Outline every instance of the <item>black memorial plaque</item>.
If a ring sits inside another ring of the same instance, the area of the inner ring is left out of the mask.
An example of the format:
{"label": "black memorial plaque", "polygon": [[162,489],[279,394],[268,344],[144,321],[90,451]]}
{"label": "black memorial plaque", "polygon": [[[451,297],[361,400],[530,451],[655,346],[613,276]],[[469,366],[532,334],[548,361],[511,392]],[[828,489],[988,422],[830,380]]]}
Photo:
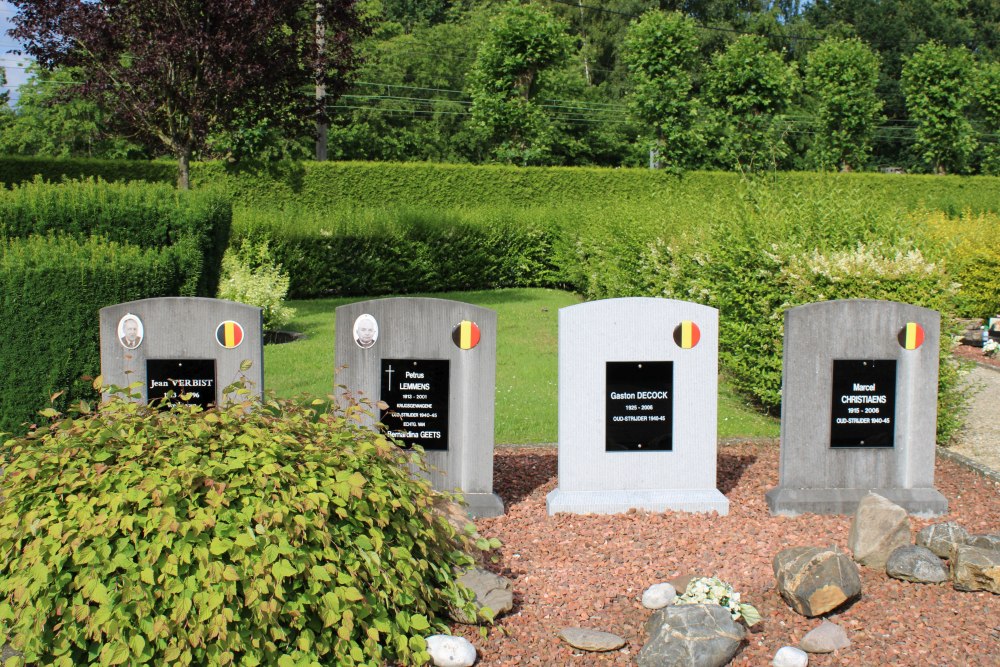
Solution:
{"label": "black memorial plaque", "polygon": [[146,364],[147,390],[147,401],[150,403],[171,394],[171,398],[161,406],[166,407],[170,404],[193,404],[206,408],[216,403],[216,371],[214,359],[147,359]]}
{"label": "black memorial plaque", "polygon": [[380,399],[388,405],[388,410],[380,410],[380,419],[388,434],[408,447],[417,444],[428,450],[444,451],[448,449],[448,417],[450,362],[446,360],[381,359]]}
{"label": "black memorial plaque", "polygon": [[865,447],[890,448],[894,446],[896,383],[896,360],[833,360],[831,432],[831,448],[850,448]]}
{"label": "black memorial plaque", "polygon": [[672,451],[673,393],[673,361],[606,362],[606,451]]}

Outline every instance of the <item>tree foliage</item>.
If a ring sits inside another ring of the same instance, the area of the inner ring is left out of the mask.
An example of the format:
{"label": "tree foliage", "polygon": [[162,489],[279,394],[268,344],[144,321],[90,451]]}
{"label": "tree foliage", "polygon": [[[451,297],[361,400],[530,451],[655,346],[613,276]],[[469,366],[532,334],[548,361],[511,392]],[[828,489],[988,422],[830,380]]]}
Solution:
{"label": "tree foliage", "polygon": [[787,147],[781,133],[780,117],[786,110],[798,87],[797,70],[794,65],[786,65],[779,53],[769,50],[763,37],[744,35],[732,42],[726,50],[716,56],[707,75],[707,99],[713,110],[718,142],[718,158],[727,168],[756,169],[765,166],[774,166],[786,155]]}
{"label": "tree foliage", "polygon": [[857,38],[851,39],[828,38],[808,55],[805,81],[806,89],[815,100],[818,130],[812,149],[816,164],[824,169],[837,168],[850,171],[864,166],[870,155],[874,130],[883,104],[876,94],[880,59],[870,48]]}
{"label": "tree foliage", "polygon": [[491,23],[487,35],[481,44],[469,76],[468,87],[472,100],[471,110],[473,126],[483,135],[492,157],[500,161],[522,164],[541,164],[546,162],[552,148],[555,131],[552,121],[534,99],[546,72],[564,63],[569,55],[572,44],[565,25],[550,13],[535,5],[510,4],[505,7]]}
{"label": "tree foliage", "polygon": [[700,136],[696,128],[697,107],[692,95],[692,79],[691,72],[695,65],[698,46],[696,26],[693,20],[675,12],[649,11],[630,27],[625,39],[623,57],[628,69],[631,88],[629,96],[631,112],[653,135],[654,147],[660,161],[668,166],[687,167],[697,153]]}
{"label": "tree foliage", "polygon": [[1000,62],[993,62],[982,65],[977,74],[976,91],[976,98],[980,108],[984,125],[993,140],[984,146],[984,158],[983,171],[995,175],[1000,174]]}
{"label": "tree foliage", "polygon": [[935,42],[930,42],[920,47],[905,63],[902,74],[902,83],[910,116],[917,124],[914,150],[922,161],[936,173],[944,174],[964,170],[977,142],[972,132],[972,126],[965,113],[972,100],[972,87],[973,61],[965,47],[950,48]]}
{"label": "tree foliage", "polygon": [[177,156],[181,188],[189,185],[188,166],[193,153],[204,148],[209,134],[270,121],[305,120],[309,114],[309,98],[300,94],[303,87],[313,82],[317,68],[332,75],[328,93],[333,95],[355,65],[353,38],[364,29],[352,0],[336,3],[326,10],[327,46],[322,55],[316,48],[314,17],[299,0],[105,0],[99,3],[84,0],[12,0],[18,11],[11,33],[44,68],[78,67],[84,79],[67,90],[115,110],[108,118],[125,134]]}
{"label": "tree foliage", "polygon": [[0,133],[0,152],[13,155],[32,155],[63,158],[82,157],[117,159],[136,159],[146,157],[142,147],[122,137],[106,132],[107,113],[91,100],[66,94],[68,88],[81,78],[78,71],[65,68],[45,70],[32,63],[29,67],[29,78],[19,89],[19,97],[15,103],[14,112]]}

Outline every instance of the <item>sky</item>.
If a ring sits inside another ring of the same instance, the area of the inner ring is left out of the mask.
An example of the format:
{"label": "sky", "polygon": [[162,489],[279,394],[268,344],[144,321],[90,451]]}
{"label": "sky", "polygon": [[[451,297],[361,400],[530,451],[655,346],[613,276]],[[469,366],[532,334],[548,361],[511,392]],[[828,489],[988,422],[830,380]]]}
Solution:
{"label": "sky", "polygon": [[11,94],[11,103],[15,102],[17,95],[17,87],[27,79],[24,61],[25,57],[12,55],[9,51],[17,48],[16,42],[7,34],[7,30],[11,27],[10,20],[15,13],[15,8],[7,2],[0,1],[0,66],[5,68],[8,89]]}

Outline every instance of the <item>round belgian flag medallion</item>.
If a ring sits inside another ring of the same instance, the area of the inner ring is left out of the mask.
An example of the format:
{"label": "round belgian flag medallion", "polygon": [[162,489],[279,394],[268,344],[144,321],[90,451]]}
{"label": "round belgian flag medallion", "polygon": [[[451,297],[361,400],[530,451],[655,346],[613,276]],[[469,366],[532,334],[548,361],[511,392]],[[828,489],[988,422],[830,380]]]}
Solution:
{"label": "round belgian flag medallion", "polygon": [[244,332],[243,328],[239,323],[229,320],[219,324],[216,331],[216,338],[218,343],[224,348],[231,349],[238,347],[242,342],[244,337]]}
{"label": "round belgian flag medallion", "polygon": [[920,347],[924,341],[924,330],[920,324],[913,322],[909,322],[900,331],[898,337],[899,342],[902,347],[907,350],[914,350]]}
{"label": "round belgian flag medallion", "polygon": [[468,320],[464,320],[453,329],[452,336],[453,341],[460,349],[467,350],[474,348],[480,341],[480,329],[476,323]]}
{"label": "round belgian flag medallion", "polygon": [[696,323],[692,321],[683,321],[674,329],[673,337],[676,344],[683,349],[690,349],[696,346],[700,339],[700,330]]}

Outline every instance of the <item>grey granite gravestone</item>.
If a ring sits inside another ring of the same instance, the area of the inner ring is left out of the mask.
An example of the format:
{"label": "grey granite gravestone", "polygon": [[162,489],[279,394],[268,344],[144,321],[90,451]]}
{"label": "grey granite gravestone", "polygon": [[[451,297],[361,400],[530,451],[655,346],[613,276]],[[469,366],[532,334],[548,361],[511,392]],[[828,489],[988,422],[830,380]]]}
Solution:
{"label": "grey granite gravestone", "polygon": [[[461,491],[472,517],[491,517],[503,514],[503,503],[493,490],[494,415],[497,317],[495,311],[456,301],[433,298],[401,297],[361,301],[336,308],[336,383],[353,396],[369,399],[376,416],[392,437],[405,446],[420,445],[425,449],[432,487],[442,491]],[[377,401],[384,401],[390,409],[377,410]]]}
{"label": "grey granite gravestone", "polygon": [[853,514],[862,498],[871,491],[918,515],[937,515],[947,512],[947,500],[934,487],[934,475],[940,324],[939,312],[898,302],[859,299],[822,302],[790,308],[785,312],[779,485],[765,494],[771,514]]}
{"label": "grey granite gravestone", "polygon": [[620,514],[630,509],[728,513],[729,501],[716,487],[718,312],[715,308],[688,302],[655,298],[623,298],[591,302],[563,308],[559,310],[559,426],[558,487],[547,496],[547,512]]}
{"label": "grey granite gravestone", "polygon": [[[242,377],[258,397],[263,391],[262,312],[260,308],[230,301],[196,297],[161,297],[128,302],[100,309],[101,368],[104,384],[124,387],[139,381],[144,402],[164,397],[169,392],[175,394],[173,401],[208,405],[224,403],[223,389]],[[251,365],[246,371],[240,368],[247,360]]]}

